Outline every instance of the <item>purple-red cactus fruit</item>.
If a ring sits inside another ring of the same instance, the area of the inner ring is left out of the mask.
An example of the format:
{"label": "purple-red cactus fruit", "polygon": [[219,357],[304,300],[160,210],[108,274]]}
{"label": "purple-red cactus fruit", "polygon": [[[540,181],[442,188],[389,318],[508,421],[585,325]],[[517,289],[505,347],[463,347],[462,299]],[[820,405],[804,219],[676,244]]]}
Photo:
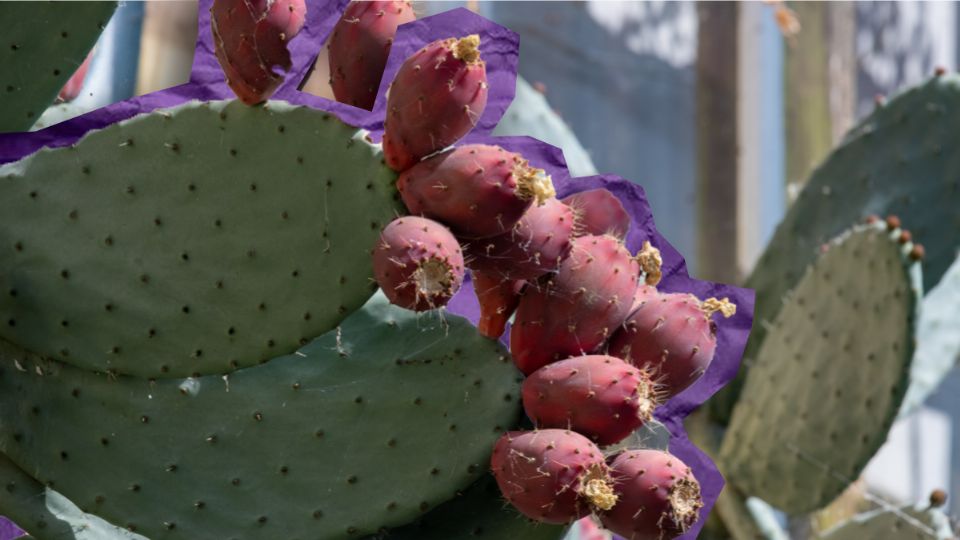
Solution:
{"label": "purple-red cactus fruit", "polygon": [[519,511],[531,519],[549,523],[568,523],[584,516],[595,510],[608,510],[617,502],[612,493],[611,482],[603,454],[597,446],[582,435],[567,430],[547,429],[527,432],[507,432],[496,442],[492,455],[491,467],[502,494]]}
{"label": "purple-red cactus fruit", "polygon": [[532,205],[510,232],[490,238],[470,241],[465,244],[468,268],[512,280],[534,280],[547,273],[556,272],[570,251],[575,225],[574,212],[566,205],[555,198],[546,200],[543,205]]}
{"label": "purple-red cactus fruit", "polygon": [[630,217],[617,197],[607,190],[600,188],[577,193],[567,197],[561,200],[572,208],[578,217],[578,236],[583,234],[598,235],[609,234],[621,239],[625,238],[630,225]]}
{"label": "purple-red cactus fruit", "polygon": [[416,311],[422,311],[443,307],[460,288],[464,274],[463,257],[460,247],[452,233],[442,225],[425,218],[408,216],[396,219],[385,227],[373,252],[373,264],[376,281],[393,304]]}
{"label": "purple-red cactus fruit", "polygon": [[424,216],[445,223],[459,238],[468,239],[491,237],[509,232],[533,203],[540,204],[555,195],[552,181],[542,170],[531,167],[523,157],[497,146],[475,144],[458,147],[430,157],[414,165],[399,176],[397,186],[405,204],[411,214]]}
{"label": "purple-red cactus fruit", "polygon": [[719,300],[712,298],[702,302],[693,295],[684,293],[662,293],[640,302],[621,329],[614,334],[609,344],[609,354],[622,358],[651,374],[666,398],[672,397],[694,383],[707,369],[713,358],[716,347],[716,328],[710,317],[719,310],[727,318],[735,313],[735,306],[725,299]]}
{"label": "purple-red cactus fruit", "polygon": [[211,25],[214,38],[216,55],[227,79],[227,83],[241,101],[249,105],[257,104],[268,99],[285,78],[272,70],[276,65],[288,71],[292,66],[287,44],[301,29],[304,23],[306,12],[305,0],[215,0],[211,12]]}
{"label": "purple-red cactus fruit", "polygon": [[480,38],[476,34],[458,39],[452,38],[433,42],[421,49],[403,63],[389,89],[383,146],[387,165],[399,172],[406,170],[422,158],[454,143],[473,128],[485,108],[488,94],[485,63],[480,59]]}
{"label": "purple-red cactus fruit", "polygon": [[636,261],[618,239],[609,235],[597,236],[588,235],[575,239],[569,256],[562,262],[556,275],[547,276],[526,288],[520,302],[511,331],[510,345],[515,364],[524,374],[529,375],[544,365],[569,357],[593,352],[617,330],[628,316],[638,284],[639,268]]}
{"label": "purple-red cactus fruit", "polygon": [[590,438],[599,445],[604,446],[617,443],[651,419],[657,403],[653,383],[645,373],[620,359],[604,355],[589,355],[571,358],[544,366],[525,379],[522,388],[523,405],[527,415],[539,428],[564,428],[573,430]]}
{"label": "purple-red cactus fruit", "polygon": [[337,101],[369,110],[373,107],[390,51],[398,26],[417,19],[409,1],[364,0],[350,2],[328,41],[330,81],[334,95]]}
{"label": "purple-red cactus fruit", "polygon": [[638,287],[633,300],[630,311],[632,313],[638,309],[643,303],[648,302],[656,298],[659,294],[655,286],[640,284]]}
{"label": "purple-red cactus fruit", "polygon": [[480,305],[480,318],[477,326],[480,334],[488,338],[497,339],[503,334],[507,322],[515,310],[519,302],[522,289],[525,285],[525,281],[515,280],[505,280],[499,276],[473,271],[472,276],[473,286]]}
{"label": "purple-red cactus fruit", "polygon": [[598,514],[605,527],[628,540],[670,540],[688,531],[697,520],[702,503],[699,484],[693,475],[690,468],[677,458],[663,451],[646,449],[624,451],[614,457],[610,464],[618,500],[613,509]]}

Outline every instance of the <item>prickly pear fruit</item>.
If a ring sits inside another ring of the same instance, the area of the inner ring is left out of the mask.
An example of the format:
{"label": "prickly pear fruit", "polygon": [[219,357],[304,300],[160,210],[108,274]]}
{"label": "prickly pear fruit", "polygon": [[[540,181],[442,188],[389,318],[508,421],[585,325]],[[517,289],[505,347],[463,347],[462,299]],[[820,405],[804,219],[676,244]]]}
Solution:
{"label": "prickly pear fruit", "polygon": [[654,286],[644,284],[640,284],[635,293],[632,305],[630,311],[632,313],[638,309],[641,305],[654,299],[660,294]]}
{"label": "prickly pear fruit", "polygon": [[452,144],[472,129],[483,112],[487,99],[486,69],[478,48],[480,44],[479,36],[471,35],[459,39],[451,38],[430,43],[405,61],[391,84],[388,95],[383,148],[387,165],[399,172],[406,170],[422,158]]}
{"label": "prickly pear fruit", "polygon": [[369,110],[373,107],[396,31],[398,26],[416,19],[410,1],[356,0],[348,5],[343,15],[335,27],[328,42],[330,81],[334,95],[337,101]]}
{"label": "prickly pear fruit", "polygon": [[510,232],[495,237],[468,242],[465,246],[468,267],[473,270],[512,280],[534,280],[547,273],[558,271],[561,261],[566,258],[570,250],[575,226],[574,213],[568,206],[556,199],[548,199],[544,204],[531,206]]}
{"label": "prickly pear fruit", "polygon": [[684,293],[664,293],[641,302],[625,323],[612,337],[609,346],[609,354],[626,360],[649,373],[661,387],[665,398],[671,397],[690,386],[705,372],[713,358],[716,347],[716,329],[710,317],[719,310],[725,317],[733,316],[737,308],[725,299],[719,300],[712,298],[702,302],[693,295]]}
{"label": "prickly pear fruit", "polygon": [[515,310],[519,302],[521,292],[526,283],[521,280],[506,280],[499,276],[473,271],[472,276],[473,284],[480,306],[480,317],[477,328],[481,335],[497,340],[503,333],[507,322]]}
{"label": "prickly pear fruit", "polygon": [[474,144],[459,147],[430,157],[414,165],[399,176],[397,186],[404,202],[411,214],[420,215],[443,222],[460,238],[469,239],[491,237],[509,232],[533,203],[541,204],[556,194],[551,179],[542,170],[531,167],[522,156],[497,146]]}
{"label": "prickly pear fruit", "polygon": [[604,446],[617,443],[651,419],[657,403],[654,386],[649,376],[621,359],[603,355],[589,355],[572,358],[544,366],[525,379],[522,388],[523,405],[527,415],[539,428],[562,428],[571,429],[590,438],[599,445]]}
{"label": "prickly pear fruit", "polygon": [[416,311],[421,311],[443,307],[460,288],[464,274],[463,256],[460,247],[452,233],[441,224],[424,218],[409,216],[396,219],[386,226],[381,234],[379,242],[373,251],[373,264],[376,281],[393,304]]}
{"label": "prickly pear fruit", "polygon": [[585,234],[598,235],[609,234],[621,239],[625,239],[630,223],[630,217],[617,197],[607,190],[602,188],[580,192],[567,197],[561,200],[573,209],[578,219],[578,236]]}
{"label": "prickly pear fruit", "polygon": [[619,502],[612,509],[598,514],[605,528],[630,540],[670,540],[686,532],[697,520],[702,503],[699,483],[692,474],[691,469],[676,457],[661,450],[627,450],[615,456],[610,465]]}
{"label": "prickly pear fruit", "polygon": [[575,239],[570,254],[560,265],[559,272],[527,287],[520,301],[512,328],[510,344],[515,364],[527,376],[545,365],[564,358],[593,352],[614,333],[627,317],[636,291],[639,272],[638,264],[619,240],[609,235],[599,236],[588,235]]}
{"label": "prickly pear fruit", "polygon": [[211,12],[211,27],[214,39],[217,58],[227,78],[228,84],[241,101],[249,105],[257,104],[268,99],[283,81],[283,76],[272,71],[276,65],[288,71],[292,64],[287,44],[301,29],[304,23],[306,12],[305,0],[215,0]]}
{"label": "prickly pear fruit", "polygon": [[593,510],[609,510],[616,503],[603,454],[595,444],[580,434],[565,430],[547,429],[527,432],[518,431],[505,433],[496,443],[491,457],[491,468],[503,496],[524,515],[535,520],[550,523],[567,523],[589,514]]}
{"label": "prickly pear fruit", "polygon": [[58,96],[58,100],[62,102],[70,102],[77,98],[82,89],[92,56],[94,51],[90,51],[85,59],[59,92]]}

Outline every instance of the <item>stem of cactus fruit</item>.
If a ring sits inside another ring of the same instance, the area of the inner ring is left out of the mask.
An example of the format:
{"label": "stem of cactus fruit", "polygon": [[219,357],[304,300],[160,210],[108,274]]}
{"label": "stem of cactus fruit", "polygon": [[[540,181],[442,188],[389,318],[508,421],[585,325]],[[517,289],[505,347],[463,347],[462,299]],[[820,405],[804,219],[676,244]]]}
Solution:
{"label": "stem of cactus fruit", "polygon": [[537,205],[541,205],[548,199],[555,197],[556,193],[550,176],[546,174],[544,170],[530,167],[525,159],[515,167],[513,173],[517,179],[517,192],[521,199],[534,199]]}
{"label": "stem of cactus fruit", "polygon": [[474,34],[459,39],[454,47],[454,56],[462,60],[467,63],[474,63],[478,61],[480,57],[479,47],[480,41],[479,35]]}
{"label": "stem of cactus fruit", "polygon": [[613,489],[609,476],[606,471],[598,467],[594,467],[589,470],[585,476],[581,493],[593,507],[602,510],[609,510],[614,507],[617,501],[617,496]]}
{"label": "stem of cactus fruit", "polygon": [[638,263],[645,276],[645,282],[647,285],[654,286],[658,284],[662,277],[662,259],[660,251],[652,245],[649,241],[645,241],[641,250],[636,257]]}
{"label": "stem of cactus fruit", "polygon": [[703,301],[701,306],[705,315],[709,318],[718,311],[726,318],[733,316],[736,312],[736,305],[729,301],[726,297],[722,299],[710,298],[704,301]]}

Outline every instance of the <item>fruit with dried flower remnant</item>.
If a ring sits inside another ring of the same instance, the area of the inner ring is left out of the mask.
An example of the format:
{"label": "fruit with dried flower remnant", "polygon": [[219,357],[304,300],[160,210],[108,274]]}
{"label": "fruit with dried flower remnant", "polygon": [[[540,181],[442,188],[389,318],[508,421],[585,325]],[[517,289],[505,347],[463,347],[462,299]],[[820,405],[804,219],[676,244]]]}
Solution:
{"label": "fruit with dried flower remnant", "polygon": [[471,130],[485,109],[488,91],[485,63],[480,56],[480,39],[477,34],[461,38],[450,38],[433,42],[416,52],[403,63],[389,89],[383,139],[383,148],[387,165],[398,172],[404,171],[426,156],[451,145]]}
{"label": "fruit with dried flower remnant", "polygon": [[385,227],[373,252],[373,264],[376,281],[392,303],[405,308],[420,311],[443,307],[460,288],[464,274],[463,257],[460,247],[452,233],[442,225],[426,218],[408,216],[395,219]]}
{"label": "fruit with dried flower remnant", "polygon": [[567,523],[580,518],[595,510],[610,510],[616,502],[603,454],[595,444],[582,435],[571,431],[556,429],[506,432],[496,443],[491,457],[491,467],[502,494],[515,508],[531,519],[549,523]]}

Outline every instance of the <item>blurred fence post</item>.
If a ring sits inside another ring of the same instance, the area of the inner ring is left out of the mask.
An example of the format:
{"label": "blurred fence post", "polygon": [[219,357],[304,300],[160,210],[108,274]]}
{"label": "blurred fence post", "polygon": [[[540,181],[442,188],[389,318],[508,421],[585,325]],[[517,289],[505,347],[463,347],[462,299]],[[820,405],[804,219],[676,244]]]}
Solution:
{"label": "blurred fence post", "polygon": [[697,184],[697,277],[736,284],[740,278],[737,261],[738,161],[738,21],[741,5],[735,2],[721,1],[699,1],[697,5],[698,27],[696,64]]}
{"label": "blurred fence post", "polygon": [[854,46],[856,19],[852,2],[791,2],[790,7],[795,10],[802,27],[799,33],[787,41],[785,81],[786,146],[788,150],[786,160],[788,195],[792,200],[814,168],[820,163],[853,124],[856,106],[856,62]]}

